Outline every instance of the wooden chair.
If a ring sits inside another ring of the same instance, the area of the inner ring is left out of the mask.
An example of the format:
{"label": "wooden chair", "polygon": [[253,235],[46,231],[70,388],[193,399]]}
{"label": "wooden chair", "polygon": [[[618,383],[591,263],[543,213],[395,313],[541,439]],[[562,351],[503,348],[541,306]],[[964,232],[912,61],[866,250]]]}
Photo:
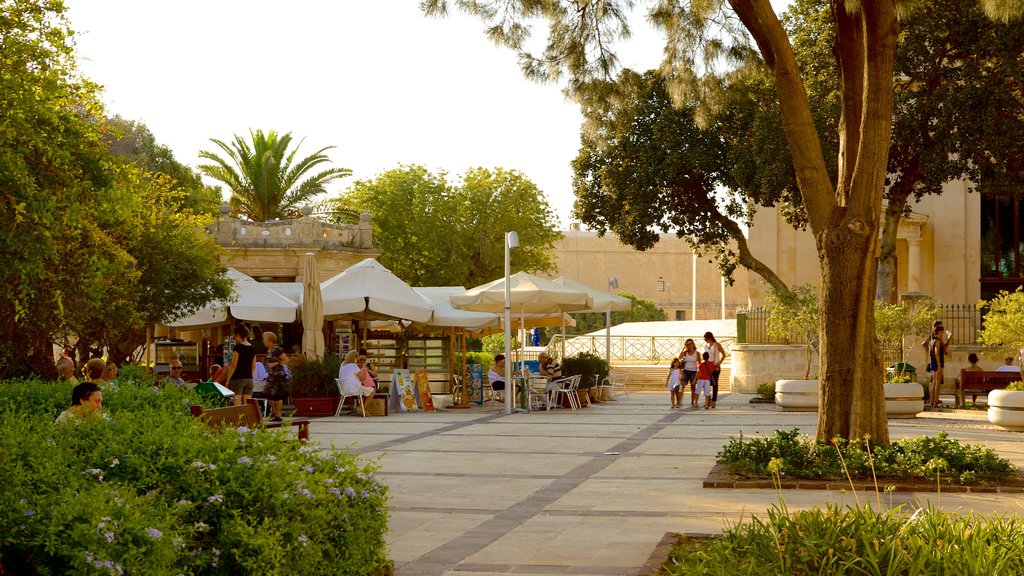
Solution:
{"label": "wooden chair", "polygon": [[213,428],[232,427],[236,428],[242,426],[253,428],[280,428],[287,425],[299,427],[298,436],[301,441],[307,441],[309,437],[309,421],[304,419],[298,419],[279,422],[264,421],[257,402],[250,399],[246,404],[206,410],[201,405],[191,405],[191,414],[209,427]]}

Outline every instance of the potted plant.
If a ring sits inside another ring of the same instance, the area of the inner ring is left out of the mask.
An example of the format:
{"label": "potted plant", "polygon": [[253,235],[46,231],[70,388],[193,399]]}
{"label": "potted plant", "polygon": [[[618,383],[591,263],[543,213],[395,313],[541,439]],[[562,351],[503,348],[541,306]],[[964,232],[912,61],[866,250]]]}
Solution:
{"label": "potted plant", "polygon": [[883,384],[886,400],[886,409],[889,417],[914,417],[924,410],[924,389],[914,380],[917,371],[906,362],[910,349],[917,341],[918,336],[928,333],[932,321],[939,314],[931,298],[910,306],[896,305],[879,302],[875,309],[876,334],[883,348],[890,350],[898,350],[900,361],[886,370]]}
{"label": "potted plant", "polygon": [[803,379],[780,379],[775,384],[775,402],[785,410],[818,410],[818,379],[810,379],[813,356],[818,347],[819,312],[817,287],[810,285],[800,285],[789,291],[774,290],[766,299],[765,304],[768,311],[767,328],[768,334],[773,340],[786,344],[803,341],[806,353],[805,373]]}
{"label": "potted plant", "polygon": [[596,387],[597,383],[602,381],[610,372],[607,362],[602,358],[590,352],[581,352],[575,355],[565,358],[561,365],[563,377],[578,375],[581,376],[578,392],[581,406],[597,401]]}
{"label": "potted plant", "polygon": [[295,409],[295,415],[303,417],[316,416],[330,416],[335,414],[340,400],[340,394],[335,380],[338,374],[339,362],[337,358],[329,355],[322,359],[308,359],[300,356],[292,359],[289,363],[291,378],[289,382],[290,392]]}
{"label": "potted plant", "polygon": [[[979,343],[992,348],[993,354],[999,357],[1015,357],[1019,367],[1024,353],[1024,292],[1019,288],[1013,292],[1002,291],[990,301],[977,303],[979,308],[988,307],[988,311],[985,315],[983,327],[979,334]],[[988,418],[991,423],[1010,430],[1024,430],[1024,384],[1018,381],[1011,384],[1004,390],[994,390],[988,393]]]}

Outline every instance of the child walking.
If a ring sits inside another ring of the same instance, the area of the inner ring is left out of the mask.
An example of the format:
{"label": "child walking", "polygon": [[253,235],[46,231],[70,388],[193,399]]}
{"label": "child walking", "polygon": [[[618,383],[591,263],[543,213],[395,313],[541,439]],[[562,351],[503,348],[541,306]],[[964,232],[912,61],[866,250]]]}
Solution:
{"label": "child walking", "polygon": [[697,371],[697,379],[696,388],[694,394],[694,398],[698,398],[703,391],[705,398],[705,403],[704,408],[707,409],[711,407],[711,392],[712,394],[711,383],[712,373],[714,369],[714,365],[710,360],[710,356],[708,352],[704,352],[702,356],[703,361],[698,364]]}
{"label": "child walking", "polygon": [[682,384],[682,375],[681,364],[678,358],[674,358],[671,364],[667,384],[669,390],[671,395],[671,405],[672,409],[681,408],[683,395]]}

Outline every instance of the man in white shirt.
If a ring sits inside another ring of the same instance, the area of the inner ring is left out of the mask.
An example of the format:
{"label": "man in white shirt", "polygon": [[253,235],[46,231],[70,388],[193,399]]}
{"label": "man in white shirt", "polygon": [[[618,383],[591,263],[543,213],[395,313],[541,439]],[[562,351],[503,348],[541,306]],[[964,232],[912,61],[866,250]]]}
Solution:
{"label": "man in white shirt", "polygon": [[1006,357],[1004,360],[1004,365],[998,367],[996,371],[1001,372],[1020,372],[1020,368],[1013,364],[1013,357]]}

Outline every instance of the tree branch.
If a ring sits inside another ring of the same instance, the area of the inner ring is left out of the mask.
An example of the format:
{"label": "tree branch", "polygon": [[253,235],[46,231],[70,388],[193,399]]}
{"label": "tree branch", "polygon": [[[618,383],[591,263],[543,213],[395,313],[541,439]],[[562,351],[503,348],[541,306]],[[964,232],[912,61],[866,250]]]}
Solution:
{"label": "tree branch", "polygon": [[759,275],[777,291],[788,294],[792,291],[771,268],[757,258],[750,252],[747,240],[736,222],[731,219],[722,217],[721,223],[736,242],[739,255],[738,261],[740,265]]}

